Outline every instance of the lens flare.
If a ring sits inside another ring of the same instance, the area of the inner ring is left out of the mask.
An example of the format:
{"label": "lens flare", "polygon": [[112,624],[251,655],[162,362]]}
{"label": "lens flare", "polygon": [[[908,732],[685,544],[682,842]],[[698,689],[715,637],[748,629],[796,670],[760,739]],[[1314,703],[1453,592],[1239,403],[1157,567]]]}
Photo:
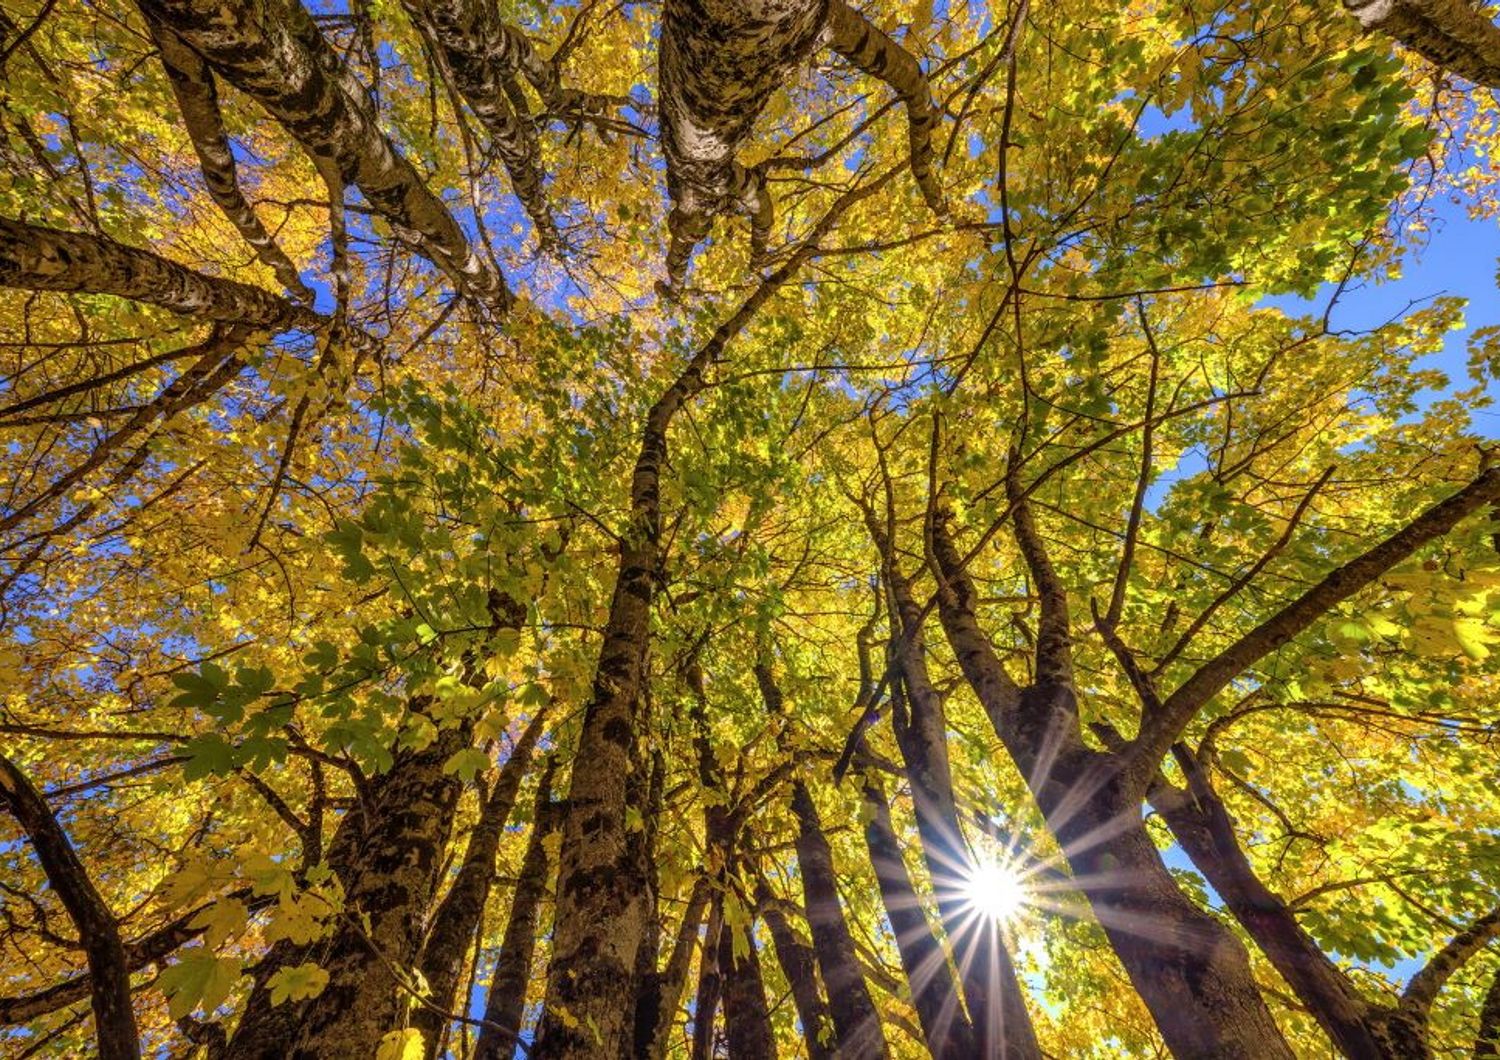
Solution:
{"label": "lens flare", "polygon": [[974,866],[968,874],[963,886],[963,900],[977,915],[996,922],[1012,920],[1027,902],[1027,892],[1021,878],[1012,866],[986,860]]}

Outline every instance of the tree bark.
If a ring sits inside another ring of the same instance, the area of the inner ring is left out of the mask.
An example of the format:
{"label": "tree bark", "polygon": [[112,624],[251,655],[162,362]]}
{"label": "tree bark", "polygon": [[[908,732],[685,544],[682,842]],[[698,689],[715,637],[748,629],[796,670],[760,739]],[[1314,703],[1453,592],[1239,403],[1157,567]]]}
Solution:
{"label": "tree bark", "polygon": [[715,1022],[722,991],[721,964],[719,958],[720,942],[725,930],[722,913],[722,897],[716,893],[710,910],[699,962],[699,973],[692,1022],[691,1060],[707,1060],[714,1055]]}
{"label": "tree bark", "polygon": [[160,20],[208,62],[217,74],[263,106],[316,159],[331,160],[344,182],[358,187],[372,207],[457,286],[499,318],[509,309],[510,297],[503,277],[473,248],[452,215],[378,125],[373,102],[297,0],[141,0],[148,17]]}
{"label": "tree bark", "polygon": [[771,934],[778,962],[787,981],[803,1032],[809,1060],[832,1060],[837,1054],[831,1044],[836,1040],[827,1002],[823,998],[818,979],[816,955],[813,948],[799,939],[778,900],[763,879],[757,887],[757,907]]}
{"label": "tree bark", "polygon": [[464,857],[454,881],[432,915],[418,965],[435,1008],[422,1007],[413,1013],[412,1026],[421,1031],[432,1056],[447,1021],[443,1013],[453,1011],[464,960],[486,905],[495,873],[495,857],[498,846],[546,719],[546,709],[538,709],[504,763],[482,811],[479,822],[470,833]]}
{"label": "tree bark", "polygon": [[162,62],[211,198],[291,296],[300,303],[311,304],[314,294],[302,281],[295,266],[269,234],[239,187],[236,162],[223,124],[214,77],[203,59],[170,30],[149,16],[146,25],[159,50]]}
{"label": "tree bark", "polygon": [[1018,482],[1007,482],[1017,540],[1041,601],[1034,684],[1021,689],[1010,679],[978,625],[971,605],[976,596],[949,537],[944,512],[937,506],[928,525],[939,578],[939,615],[962,669],[1031,790],[1107,937],[1174,1054],[1186,1060],[1290,1060],[1292,1055],[1256,986],[1244,946],[1216,919],[1195,905],[1177,886],[1145,828],[1139,796],[1121,755],[1092,751],[1082,741],[1073,682],[1066,594],[1051,565]]}
{"label": "tree bark", "polygon": [[520,35],[500,20],[497,6],[477,0],[402,0],[413,21],[428,28],[451,73],[457,89],[487,131],[510,176],[513,189],[537,229],[539,240],[546,247],[556,242],[556,231],[543,188],[543,170],[535,131],[526,115],[513,108],[506,91],[505,82],[516,74],[519,65],[511,45],[512,35]]}
{"label": "tree bark", "polygon": [[792,806],[799,828],[796,844],[804,902],[817,960],[829,998],[829,1007],[839,1052],[843,1055],[876,1058],[889,1055],[879,1015],[869,992],[839,898],[831,849],[823,832],[817,810],[805,785],[799,781],[793,787]]}
{"label": "tree bark", "polygon": [[1492,979],[1481,1008],[1479,1029],[1476,1038],[1474,1050],[1475,1060],[1491,1060],[1496,1057],[1500,1057],[1500,970],[1497,970]]}
{"label": "tree bark", "polygon": [[277,332],[298,328],[310,331],[320,330],[327,321],[311,311],[260,288],[230,280],[204,275],[150,252],[131,248],[103,236],[67,232],[0,217],[0,286],[39,290],[107,294],[155,305],[198,320],[242,324]]}
{"label": "tree bark", "polygon": [[[707,876],[699,876],[693,886],[666,965],[658,977],[656,1013],[647,1040],[637,1039],[636,1056],[644,1060],[664,1060],[685,988],[694,950],[712,889]],[[639,1023],[637,1031],[644,1031]]]}
{"label": "tree bark", "polygon": [[553,763],[550,759],[537,789],[532,831],[512,899],[510,914],[487,997],[484,1018],[489,1026],[483,1027],[477,1042],[474,1060],[512,1060],[521,1027],[535,948],[538,910],[545,895],[549,875],[546,842],[557,826],[557,808],[551,801]]}
{"label": "tree bark", "polygon": [[889,806],[882,790],[872,777],[865,776],[862,792],[868,818],[865,828],[866,841],[887,916],[891,924],[926,1043],[935,1060],[968,1060],[981,1055],[975,1030],[963,1010],[947,957],[931,928],[903,860],[900,846],[891,824]]}
{"label": "tree bark", "polygon": [[1179,758],[1190,772],[1190,789],[1181,792],[1162,783],[1152,787],[1151,800],[1188,856],[1338,1048],[1349,1057],[1386,1057],[1383,1043],[1372,1028],[1371,1009],[1345,975],[1302,928],[1291,909],[1259,880],[1235,836],[1232,820],[1197,763],[1185,751]]}
{"label": "tree bark", "polygon": [[718,956],[721,978],[727,1042],[730,1060],[774,1060],[777,1053],[767,1005],[758,951],[754,938],[752,906],[744,906],[749,917],[744,927],[743,947],[736,947],[736,928],[726,920],[720,932]]}
{"label": "tree bark", "polygon": [[1433,63],[1481,86],[1500,87],[1500,30],[1480,4],[1463,0],[1346,0],[1346,5],[1367,31],[1380,30]]}
{"label": "tree bark", "polygon": [[89,995],[95,1022],[96,1043],[100,1060],[138,1060],[141,1053],[130,993],[130,968],[116,918],[95,887],[67,835],[28,777],[7,757],[0,754],[0,797],[27,835],[51,887],[57,893],[76,929],[89,967]]}

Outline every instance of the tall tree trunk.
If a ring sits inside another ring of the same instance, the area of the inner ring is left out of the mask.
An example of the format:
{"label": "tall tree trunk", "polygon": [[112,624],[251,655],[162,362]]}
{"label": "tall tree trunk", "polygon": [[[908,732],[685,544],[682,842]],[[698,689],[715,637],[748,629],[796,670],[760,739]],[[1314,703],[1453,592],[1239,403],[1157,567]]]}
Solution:
{"label": "tall tree trunk", "polygon": [[895,173],[891,171],[843,194],[813,228],[806,242],[756,288],[698,349],[647,414],[631,483],[630,523],[620,537],[617,575],[589,703],[586,707],[575,760],[588,766],[573,773],[565,818],[559,871],[557,927],[542,1025],[530,1060],[617,1055],[632,1029],[635,1003],[629,987],[644,926],[645,897],[630,869],[631,850],[626,830],[627,778],[636,757],[635,704],[639,695],[653,600],[662,563],[660,477],[668,455],[668,430],[677,412],[706,386],[705,373],[776,292],[818,251],[818,246],[848,209],[877,192]]}
{"label": "tall tree trunk", "polygon": [[694,883],[666,965],[659,974],[655,1016],[649,1028],[637,1023],[638,1036],[635,1056],[641,1060],[663,1060],[686,986],[692,958],[712,890],[707,876],[699,876]]}
{"label": "tall tree trunk", "polygon": [[[462,782],[442,768],[449,758],[470,741],[468,727],[444,729],[430,747],[398,759],[381,791],[381,801],[366,826],[358,861],[346,894],[344,913],[332,936],[320,946],[318,962],[330,975],[324,991],[298,1008],[291,1057],[372,1056],[383,1034],[400,1024],[410,985],[398,982],[395,972],[405,973],[417,961],[425,918],[433,898]],[[272,1043],[256,1043],[261,1057],[286,1056],[272,1050]]]}
{"label": "tall tree trunk", "polygon": [[793,787],[792,807],[799,826],[796,846],[805,907],[818,963],[829,998],[829,1009],[841,1055],[876,1058],[889,1055],[879,1015],[869,992],[839,898],[832,853],[807,786],[799,781]]}
{"label": "tall tree trunk", "polygon": [[535,947],[538,910],[546,893],[548,878],[547,838],[557,829],[558,808],[550,801],[554,761],[550,759],[538,783],[531,834],[512,898],[510,914],[487,996],[484,1015],[487,1025],[480,1032],[473,1060],[512,1060],[521,1028]]}
{"label": "tall tree trunk", "polygon": [[1184,851],[1327,1034],[1345,1055],[1362,1058],[1390,1056],[1372,1026],[1371,1009],[1348,979],[1298,923],[1292,910],[1257,877],[1235,835],[1232,820],[1195,759],[1184,749],[1178,757],[1190,778],[1189,790],[1179,791],[1161,783],[1152,788],[1151,800]]}
{"label": "tall tree trunk", "polygon": [[418,966],[427,986],[434,1008],[422,1007],[413,1013],[411,1025],[422,1032],[430,1055],[434,1054],[447,1021],[444,1013],[452,1012],[465,957],[489,897],[498,846],[546,719],[546,709],[537,710],[504,763],[474,829],[470,832],[464,857],[454,881],[432,915]]}
{"label": "tall tree trunk", "polygon": [[865,776],[861,793],[866,807],[865,837],[887,916],[891,925],[926,1042],[935,1060],[965,1060],[982,1055],[974,1028],[963,1011],[945,952],[932,931],[902,857],[902,848],[892,828],[889,806],[883,791],[873,777]]}
{"label": "tall tree trunk", "polygon": [[1479,1029],[1476,1038],[1474,1050],[1474,1060],[1491,1060],[1496,1057],[1500,1057],[1500,969],[1493,976],[1481,1008]]}
{"label": "tall tree trunk", "polygon": [[1082,742],[1072,676],[1066,597],[1031,521],[1025,499],[1011,482],[1016,535],[1042,601],[1037,637],[1036,684],[1022,689],[1007,675],[973,614],[975,594],[949,537],[942,512],[929,523],[939,582],[939,615],[961,668],[1026,781],[1104,931],[1174,1054],[1186,1060],[1290,1060],[1291,1053],[1256,986],[1246,951],[1235,936],[1178,888],[1144,826],[1140,800],[1119,756],[1091,750]]}
{"label": "tall tree trunk", "polygon": [[691,1060],[709,1060],[713,1055],[716,1017],[722,991],[721,964],[719,957],[721,939],[726,930],[722,912],[722,894],[715,894],[709,915],[699,962],[699,973],[692,1020]]}
{"label": "tall tree trunk", "polygon": [[90,979],[90,1000],[95,1023],[96,1044],[100,1060],[138,1060],[141,1054],[130,993],[130,971],[116,918],[98,891],[60,824],[30,780],[8,757],[0,754],[0,798],[26,834],[46,876],[76,928],[88,964]]}
{"label": "tall tree trunk", "polygon": [[290,295],[299,302],[311,304],[314,294],[302,281],[295,266],[265,228],[239,187],[236,162],[223,124],[214,77],[202,58],[166,27],[148,15],[145,22],[156,45],[200,167],[209,195]]}
{"label": "tall tree trunk", "polygon": [[731,1060],[774,1060],[777,1053],[767,1005],[758,951],[754,938],[753,906],[744,903],[747,920],[742,933],[726,919],[719,935],[718,962],[723,984],[722,990],[727,1043]]}
{"label": "tall tree trunk", "polygon": [[757,886],[757,910],[770,931],[778,962],[789,985],[807,1048],[809,1060],[832,1060],[837,1055],[833,1046],[836,1039],[827,1002],[823,998],[818,980],[816,955],[813,948],[799,939],[778,900],[762,879]]}
{"label": "tall tree trunk", "polygon": [[892,619],[891,652],[899,675],[892,690],[892,722],[910,783],[918,830],[943,926],[960,975],[965,1001],[983,1053],[1012,1060],[1040,1060],[1040,1052],[1014,964],[1000,933],[988,929],[964,900],[965,883],[974,866],[963,836],[953,792],[944,706],[927,670],[922,608],[916,603],[908,579],[897,569],[891,540],[869,512],[866,521],[882,558],[882,572],[889,596]]}
{"label": "tall tree trunk", "polygon": [[373,102],[297,0],[142,0],[142,10],[168,27],[208,62],[217,74],[265,108],[316,159],[332,160],[344,183],[357,186],[373,208],[466,294],[473,297],[498,317],[507,312],[511,300],[503,278],[472,246],[448,209],[379,127]]}
{"label": "tall tree trunk", "polygon": [[155,305],[198,320],[242,324],[277,332],[298,328],[316,332],[326,324],[324,318],[264,289],[230,280],[203,275],[151,252],[131,248],[102,236],[62,231],[0,217],[0,286],[42,290],[107,294]]}

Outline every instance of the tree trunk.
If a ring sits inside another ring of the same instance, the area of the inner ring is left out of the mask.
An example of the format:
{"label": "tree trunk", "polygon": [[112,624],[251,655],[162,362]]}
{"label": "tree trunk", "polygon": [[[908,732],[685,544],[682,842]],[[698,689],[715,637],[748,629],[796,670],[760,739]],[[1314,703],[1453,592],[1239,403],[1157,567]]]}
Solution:
{"label": "tree trunk", "polygon": [[1389,1057],[1371,1024],[1371,1009],[1342,972],[1301,927],[1291,909],[1262,883],[1247,859],[1235,835],[1232,820],[1197,763],[1184,753],[1179,758],[1192,779],[1188,791],[1171,790],[1164,782],[1152,788],[1151,800],[1188,856],[1338,1048],[1349,1057]]}
{"label": "tree trunk", "polygon": [[556,242],[556,232],[544,192],[540,150],[528,116],[517,113],[509,101],[504,84],[516,72],[513,64],[509,69],[502,61],[509,56],[507,26],[500,20],[498,6],[478,0],[402,0],[414,23],[428,28],[452,76],[457,89],[484,126],[511,179],[512,186],[534,224],[543,247]]}
{"label": "tree trunk", "polygon": [[947,957],[933,932],[902,858],[901,847],[891,825],[889,806],[876,780],[866,776],[862,791],[868,817],[864,832],[886,912],[891,925],[928,1048],[936,1060],[968,1060],[981,1055],[974,1028],[963,1011]]}
{"label": "tree trunk", "polygon": [[315,313],[260,288],[217,277],[206,276],[150,252],[131,248],[99,235],[66,232],[0,217],[0,286],[40,290],[107,294],[155,305],[197,320],[243,324],[276,332],[297,328],[316,332],[327,322]]}
{"label": "tree trunk", "polygon": [[807,1048],[809,1060],[832,1060],[837,1054],[832,1047],[835,1037],[828,1006],[823,997],[818,981],[816,956],[813,948],[800,940],[768,885],[762,879],[757,890],[757,907],[771,934],[778,962],[789,985]]}
{"label": "tree trunk", "polygon": [[699,961],[699,974],[692,1023],[691,1060],[708,1060],[712,1056],[715,1031],[715,1019],[721,996],[722,986],[719,955],[721,938],[726,929],[722,914],[722,895],[715,894],[710,912]]}
{"label": "tree trunk", "polygon": [[1496,1057],[1500,1057],[1500,969],[1493,976],[1481,1009],[1479,1029],[1476,1038],[1474,1050],[1474,1060],[1491,1060]]}
{"label": "tree trunk", "polygon": [[831,851],[815,806],[805,785],[799,781],[793,787],[792,808],[800,824],[796,844],[805,907],[818,963],[829,998],[829,1009],[841,1055],[875,1058],[889,1055],[879,1016],[865,982],[839,898]]}
{"label": "tree trunk", "polygon": [[1018,489],[1010,482],[1016,534],[1042,600],[1042,620],[1037,633],[1037,683],[1022,690],[1008,677],[972,612],[975,594],[949,537],[942,511],[929,524],[940,584],[938,596],[940,618],[961,667],[1025,780],[1112,946],[1174,1054],[1184,1060],[1290,1060],[1292,1054],[1258,991],[1244,946],[1218,920],[1198,907],[1178,888],[1145,828],[1140,803],[1120,756],[1092,751],[1082,741],[1073,689],[1066,600]]}
{"label": "tree trunk", "polygon": [[550,760],[538,784],[531,834],[512,899],[510,915],[487,996],[484,1018],[491,1026],[482,1028],[473,1060],[512,1060],[521,1028],[535,947],[538,910],[546,893],[548,878],[547,837],[556,830],[558,813],[551,801],[551,781],[553,764]]}
{"label": "tree trunk", "polygon": [[962,982],[965,1001],[983,1054],[1015,1060],[1040,1060],[1040,1052],[1013,961],[999,933],[988,929],[964,901],[965,882],[974,865],[963,836],[955,801],[947,749],[947,727],[942,699],[933,685],[926,666],[922,608],[916,603],[908,581],[895,566],[890,540],[872,517],[867,520],[880,554],[893,617],[891,649],[899,674],[892,691],[892,721],[910,784],[920,839],[943,925]]}
{"label": "tree trunk", "polygon": [[297,0],[142,0],[142,10],[174,31],[224,79],[260,104],[316,159],[332,160],[344,182],[358,187],[372,207],[456,285],[500,318],[509,308],[510,296],[503,277],[475,251],[446,207],[378,125],[373,102]]}
{"label": "tree trunk", "polygon": [[[663,1060],[666,1054],[671,1031],[674,1026],[690,969],[692,957],[712,889],[707,876],[699,876],[693,886],[666,965],[658,977],[656,1013],[646,1039],[637,1038],[636,1056],[642,1060]],[[638,1024],[637,1031],[644,1036],[646,1029]]]}
{"label": "tree trunk", "polygon": [[95,887],[61,825],[27,776],[7,757],[0,754],[0,797],[26,834],[46,876],[76,928],[88,964],[90,980],[90,1000],[95,1023],[96,1043],[100,1060],[138,1060],[141,1054],[130,993],[130,973],[126,953],[120,937],[117,919]]}
{"label": "tree trunk", "polygon": [[746,906],[747,919],[742,937],[726,919],[720,933],[718,953],[729,1060],[773,1060],[777,1055],[765,994],[758,952],[754,939],[753,918],[750,907]]}
{"label": "tree trunk", "polygon": [[[331,938],[320,944],[318,963],[330,976],[324,992],[300,1006],[295,1016],[296,1034],[290,1055],[299,1060],[313,1060],[327,1056],[372,1056],[383,1034],[399,1025],[409,995],[392,972],[409,970],[418,959],[425,916],[433,898],[462,782],[442,768],[449,758],[470,741],[467,726],[443,730],[430,747],[398,759],[381,791],[381,802],[367,825],[358,863],[346,892],[344,913]],[[287,1055],[263,1048],[258,1055],[266,1057]]]}
{"label": "tree trunk", "polygon": [[314,294],[302,281],[295,266],[269,234],[239,187],[236,162],[222,120],[214,77],[202,58],[166,27],[148,16],[145,22],[156,45],[200,167],[209,195],[290,295],[299,302],[311,304]]}
{"label": "tree trunk", "polygon": [[664,7],[659,50],[659,108],[662,148],[666,160],[668,189],[673,205],[667,221],[671,239],[667,262],[670,287],[681,287],[692,250],[709,235],[715,216],[735,209],[752,218],[752,245],[763,248],[771,223],[771,205],[762,174],[745,168],[735,157],[768,99],[782,85],[789,72],[809,56],[824,22],[824,8],[820,0],[753,0],[739,5],[721,0],[672,0]]}
{"label": "tree trunk", "polygon": [[434,1055],[447,1020],[443,1013],[452,1012],[465,958],[488,900],[495,869],[496,852],[522,782],[530,764],[532,753],[545,725],[546,709],[537,710],[503,765],[475,827],[471,830],[460,870],[432,916],[418,965],[435,1008],[422,1007],[413,1013],[411,1025],[422,1032],[430,1055]]}
{"label": "tree trunk", "polygon": [[1431,62],[1481,86],[1500,87],[1500,31],[1482,5],[1468,0],[1346,0],[1346,5],[1366,30],[1378,30],[1389,35]]}

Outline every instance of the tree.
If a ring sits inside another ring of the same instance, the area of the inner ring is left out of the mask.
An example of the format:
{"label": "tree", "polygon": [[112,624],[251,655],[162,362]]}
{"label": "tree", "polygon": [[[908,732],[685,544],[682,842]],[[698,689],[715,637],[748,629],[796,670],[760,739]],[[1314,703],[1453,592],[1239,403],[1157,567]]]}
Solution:
{"label": "tree", "polygon": [[1477,421],[1496,373],[1492,334],[1474,332],[1471,386],[1446,389],[1421,360],[1464,322],[1456,298],[1409,306],[1366,332],[1342,327],[1346,300],[1420,254],[1440,196],[1493,212],[1492,115],[1483,56],[1494,27],[1476,7],[1176,7],[1011,4],[998,9],[800,3],[520,6],[446,0],[326,7],[154,0],[120,10],[46,0],[0,15],[0,429],[10,472],[0,494],[0,1023],[24,1056],[645,1057],[1431,1056],[1495,1050],[1500,847],[1495,845],[1500,469]]}

